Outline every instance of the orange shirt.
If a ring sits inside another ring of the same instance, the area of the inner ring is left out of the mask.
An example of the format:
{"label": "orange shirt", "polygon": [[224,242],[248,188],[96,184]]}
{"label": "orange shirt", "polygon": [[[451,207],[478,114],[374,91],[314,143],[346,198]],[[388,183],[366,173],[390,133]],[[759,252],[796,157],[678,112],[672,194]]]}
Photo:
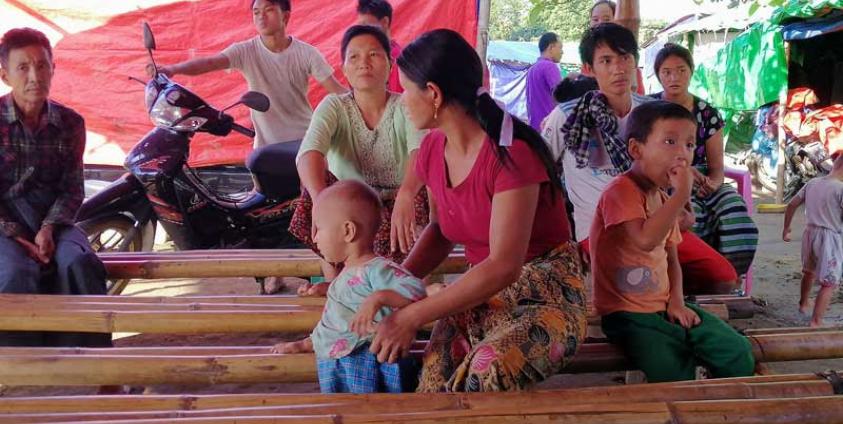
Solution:
{"label": "orange shirt", "polygon": [[670,290],[667,248],[679,244],[681,240],[678,222],[655,250],[647,251],[638,248],[624,231],[621,224],[639,219],[647,219],[661,207],[667,198],[667,194],[660,190],[653,193],[646,193],[626,174],[622,174],[609,183],[599,201],[590,233],[591,263],[594,286],[594,307],[600,316],[619,311],[649,313],[666,311]]}

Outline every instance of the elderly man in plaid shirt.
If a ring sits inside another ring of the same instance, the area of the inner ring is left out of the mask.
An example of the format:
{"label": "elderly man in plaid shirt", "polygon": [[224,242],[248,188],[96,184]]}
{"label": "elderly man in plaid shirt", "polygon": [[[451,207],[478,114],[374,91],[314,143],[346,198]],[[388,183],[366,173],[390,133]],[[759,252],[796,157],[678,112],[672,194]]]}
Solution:
{"label": "elderly man in plaid shirt", "polygon": [[[72,224],[83,199],[82,157],[85,143],[85,126],[82,117],[70,109],[48,99],[54,68],[50,44],[45,35],[35,30],[25,28],[9,30],[0,41],[0,79],[13,90],[0,98],[0,293],[67,294],[105,294],[105,268],[91,248],[84,233]],[[0,332],[0,345],[21,345],[108,346],[111,342],[109,334],[36,333],[32,332]]]}

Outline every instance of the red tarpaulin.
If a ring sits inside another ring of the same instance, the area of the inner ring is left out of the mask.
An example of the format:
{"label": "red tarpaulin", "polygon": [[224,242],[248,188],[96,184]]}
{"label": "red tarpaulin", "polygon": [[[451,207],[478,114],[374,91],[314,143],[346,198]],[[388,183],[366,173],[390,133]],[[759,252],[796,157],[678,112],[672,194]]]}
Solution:
{"label": "red tarpaulin", "polygon": [[[141,22],[149,22],[155,34],[158,49],[155,55],[158,64],[170,64],[193,57],[218,53],[233,42],[245,40],[256,35],[248,0],[208,0],[173,2],[165,0],[143,0],[132,2],[73,0],[6,0],[0,3],[0,15],[4,16],[0,31],[19,26],[29,26],[46,32],[54,43],[54,57],[57,68],[53,83],[52,98],[73,108],[85,117],[89,133],[85,163],[121,165],[126,152],[152,127],[143,104],[143,86],[126,78],[132,75],[145,80],[144,67],[148,60],[142,43]],[[335,75],[342,81],[339,46],[343,31],[356,21],[356,1],[294,0],[288,33],[317,47],[335,68]],[[439,1],[391,0],[395,13],[391,36],[404,46],[427,29],[450,28],[461,33],[471,44],[476,44],[476,0],[447,0]],[[240,73],[222,71],[195,77],[179,75],[175,78],[214,106],[221,107],[234,102],[248,88]],[[192,142],[191,163],[195,165],[242,163],[251,148],[251,140],[237,134],[222,138],[201,134]],[[311,80],[310,101],[314,106],[326,93]],[[239,122],[250,125],[245,107],[231,111]]]}

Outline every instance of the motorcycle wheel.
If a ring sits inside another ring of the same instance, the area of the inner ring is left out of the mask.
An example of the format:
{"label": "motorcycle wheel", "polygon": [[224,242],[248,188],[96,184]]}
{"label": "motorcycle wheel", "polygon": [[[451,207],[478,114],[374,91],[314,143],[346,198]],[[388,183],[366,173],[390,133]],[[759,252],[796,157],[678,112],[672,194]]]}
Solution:
{"label": "motorcycle wheel", "polygon": [[[122,215],[116,215],[82,222],[78,225],[85,232],[94,251],[99,252],[115,252],[119,251],[130,252],[141,251],[143,248],[143,231],[138,231],[129,243],[121,249],[120,247],[128,235],[134,224],[134,221],[127,217]],[[130,281],[129,279],[114,280],[110,279],[106,281],[108,295],[120,295]]]}

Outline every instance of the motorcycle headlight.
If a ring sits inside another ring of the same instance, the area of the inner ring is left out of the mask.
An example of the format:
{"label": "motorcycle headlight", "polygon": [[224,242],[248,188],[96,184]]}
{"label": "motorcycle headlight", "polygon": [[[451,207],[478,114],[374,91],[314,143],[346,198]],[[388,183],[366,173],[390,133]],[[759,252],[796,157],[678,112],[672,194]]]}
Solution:
{"label": "motorcycle headlight", "polygon": [[150,113],[150,118],[155,126],[169,128],[180,131],[196,131],[207,122],[206,118],[196,116],[183,119],[186,115],[190,113],[189,109],[178,107],[173,105],[168,102],[166,96],[160,96],[155,100]]}

